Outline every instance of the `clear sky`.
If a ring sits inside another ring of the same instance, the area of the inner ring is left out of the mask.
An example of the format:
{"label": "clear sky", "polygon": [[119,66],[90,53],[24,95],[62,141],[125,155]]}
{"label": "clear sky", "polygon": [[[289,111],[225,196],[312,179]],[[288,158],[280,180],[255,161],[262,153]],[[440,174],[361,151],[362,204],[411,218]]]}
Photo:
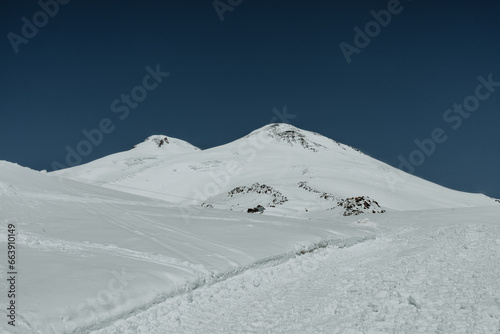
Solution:
{"label": "clear sky", "polygon": [[[153,134],[163,134],[185,140],[201,148],[217,146],[239,138],[269,122],[281,122],[273,109],[296,116],[285,120],[298,127],[317,132],[356,148],[396,167],[404,157],[414,174],[454,189],[481,193],[500,198],[500,85],[500,49],[500,1],[408,1],[305,1],[226,0],[214,1],[128,1],[50,0],[35,1],[5,0],[0,3],[1,53],[0,72],[0,158],[39,170],[52,170],[54,160],[66,166],[67,147],[77,150],[80,142],[86,139],[83,130],[93,133],[96,144],[89,148],[81,147],[83,163],[129,148]],[[93,130],[100,127],[106,130],[101,139]],[[425,146],[420,150],[414,140],[420,140]]]}

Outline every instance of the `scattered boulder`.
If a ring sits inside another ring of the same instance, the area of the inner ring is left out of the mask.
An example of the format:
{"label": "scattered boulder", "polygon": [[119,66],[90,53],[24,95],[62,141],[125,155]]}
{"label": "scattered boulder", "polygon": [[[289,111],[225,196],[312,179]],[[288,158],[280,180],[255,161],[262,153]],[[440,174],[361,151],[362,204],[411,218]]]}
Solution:
{"label": "scattered boulder", "polygon": [[253,208],[249,208],[247,209],[247,213],[256,213],[258,212],[262,214],[264,212],[265,208],[263,206],[259,205],[258,206]]}
{"label": "scattered boulder", "polygon": [[335,196],[333,194],[319,191],[309,186],[306,181],[302,181],[298,183],[299,188],[301,188],[307,191],[320,194],[320,198],[322,199],[334,201],[336,200]]}

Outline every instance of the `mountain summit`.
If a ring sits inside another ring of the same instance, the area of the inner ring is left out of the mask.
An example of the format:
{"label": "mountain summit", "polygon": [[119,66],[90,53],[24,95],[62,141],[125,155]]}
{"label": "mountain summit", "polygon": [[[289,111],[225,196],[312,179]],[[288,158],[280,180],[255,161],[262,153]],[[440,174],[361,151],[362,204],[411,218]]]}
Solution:
{"label": "mountain summit", "polygon": [[300,147],[315,152],[323,150],[327,150],[333,147],[339,147],[344,150],[351,149],[357,151],[359,151],[349,146],[344,145],[332,139],[326,137],[318,133],[300,129],[292,125],[284,123],[272,123],[274,124],[267,125],[253,131],[243,138],[249,138],[253,136],[259,136],[264,134],[268,137],[273,139],[277,142],[287,143],[291,146]]}
{"label": "mountain summit", "polygon": [[132,147],[142,151],[147,151],[151,153],[157,153],[161,152],[168,153],[188,153],[194,151],[199,151],[200,149],[196,147],[185,141],[163,135],[154,135],[145,139],[144,142],[138,144]]}

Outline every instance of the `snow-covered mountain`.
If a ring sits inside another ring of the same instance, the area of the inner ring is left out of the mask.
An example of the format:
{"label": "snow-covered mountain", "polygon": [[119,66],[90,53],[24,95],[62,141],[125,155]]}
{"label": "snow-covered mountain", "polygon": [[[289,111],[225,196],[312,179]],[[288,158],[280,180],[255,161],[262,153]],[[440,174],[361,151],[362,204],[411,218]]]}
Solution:
{"label": "snow-covered mountain", "polygon": [[[485,196],[454,191],[406,174],[326,137],[283,124],[265,126],[236,141],[203,151],[183,141],[165,136],[152,136],[129,151],[114,154],[88,164],[52,173],[39,172],[0,160],[0,253],[5,260],[0,262],[0,307],[4,313],[0,332],[21,334],[112,333],[236,333],[241,332],[306,333],[310,332],[341,333],[395,332],[494,333],[500,320],[500,289],[498,285],[500,246],[500,204]],[[13,244],[15,252],[13,265],[7,262]],[[7,323],[14,316],[16,327]],[[245,212],[256,207],[256,213]]]}
{"label": "snow-covered mountain", "polygon": [[448,189],[403,172],[364,154],[358,150],[325,137],[317,133],[303,130],[288,124],[271,124],[258,129],[243,137],[228,144],[204,150],[199,149],[181,140],[165,136],[152,136],[128,151],[111,155],[83,165],[55,172],[55,174],[83,182],[88,182],[123,191],[185,205],[193,205],[231,210],[246,211],[261,205],[267,214],[299,214],[321,210],[331,210],[331,214],[381,213],[387,210],[410,210],[495,205],[492,199],[484,195],[465,193]]}

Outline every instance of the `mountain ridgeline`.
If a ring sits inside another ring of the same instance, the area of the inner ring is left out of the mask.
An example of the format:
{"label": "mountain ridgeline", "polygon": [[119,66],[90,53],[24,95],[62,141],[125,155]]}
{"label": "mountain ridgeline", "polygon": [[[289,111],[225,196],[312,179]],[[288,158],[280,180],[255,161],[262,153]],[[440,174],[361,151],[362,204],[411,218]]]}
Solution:
{"label": "mountain ridgeline", "polygon": [[327,211],[334,215],[380,214],[392,210],[397,211],[497,205],[493,199],[481,194],[471,194],[449,189],[406,173],[366,155],[356,149],[316,133],[300,129],[288,124],[277,123],[264,126],[239,139],[224,145],[202,150],[182,140],[163,135],[151,136],[128,151],[113,154],[86,164],[54,172],[60,176],[83,182],[96,183],[105,187],[135,194],[164,200],[180,206],[186,205],[209,209],[233,210],[252,213],[281,215],[285,214],[308,215],[318,211]]}

